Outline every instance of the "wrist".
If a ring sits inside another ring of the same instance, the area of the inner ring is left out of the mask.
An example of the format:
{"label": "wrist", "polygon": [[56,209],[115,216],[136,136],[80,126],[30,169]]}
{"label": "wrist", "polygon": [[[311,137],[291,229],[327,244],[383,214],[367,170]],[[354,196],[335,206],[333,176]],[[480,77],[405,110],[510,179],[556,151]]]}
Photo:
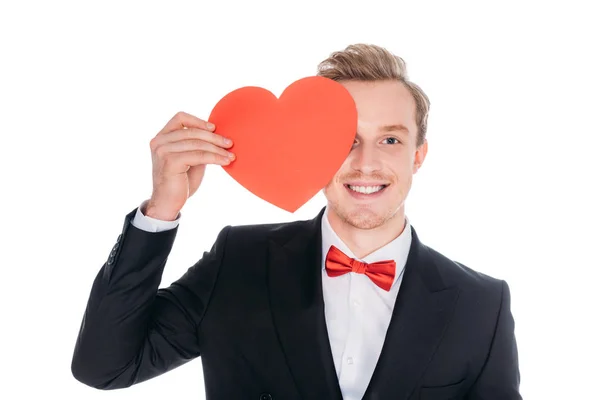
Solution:
{"label": "wrist", "polygon": [[158,206],[151,202],[149,202],[146,207],[141,210],[144,215],[151,218],[164,221],[175,221],[179,215],[179,211],[175,211],[162,208]]}

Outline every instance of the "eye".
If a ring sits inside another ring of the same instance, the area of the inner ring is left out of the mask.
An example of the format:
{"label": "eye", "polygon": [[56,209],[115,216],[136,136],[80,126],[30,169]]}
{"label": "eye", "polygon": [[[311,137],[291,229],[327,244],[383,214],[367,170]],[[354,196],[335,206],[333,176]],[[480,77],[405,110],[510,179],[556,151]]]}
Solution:
{"label": "eye", "polygon": [[393,137],[389,137],[384,140],[385,144],[396,144],[401,143],[397,138]]}

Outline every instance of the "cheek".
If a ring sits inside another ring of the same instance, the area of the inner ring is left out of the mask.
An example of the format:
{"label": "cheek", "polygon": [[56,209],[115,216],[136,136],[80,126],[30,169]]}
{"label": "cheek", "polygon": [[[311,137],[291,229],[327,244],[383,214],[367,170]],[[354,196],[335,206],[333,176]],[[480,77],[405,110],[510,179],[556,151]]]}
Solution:
{"label": "cheek", "polygon": [[336,183],[340,183],[341,181],[342,176],[347,175],[349,170],[349,164],[347,159],[338,170],[330,182],[330,184]]}
{"label": "cheek", "polygon": [[399,180],[404,180],[412,175],[413,171],[413,160],[408,156],[404,154],[398,154],[392,163],[392,159],[388,164],[390,170],[397,176]]}
{"label": "cheek", "polygon": [[336,190],[337,175],[332,178],[323,189],[323,193],[326,195],[331,193],[335,190]]}

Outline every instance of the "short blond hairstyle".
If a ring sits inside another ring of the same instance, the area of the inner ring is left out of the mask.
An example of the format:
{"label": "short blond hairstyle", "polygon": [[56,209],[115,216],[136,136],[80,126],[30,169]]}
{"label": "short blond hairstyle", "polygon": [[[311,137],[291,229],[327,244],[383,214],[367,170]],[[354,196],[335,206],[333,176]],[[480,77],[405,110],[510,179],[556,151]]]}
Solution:
{"label": "short blond hairstyle", "polygon": [[404,60],[382,47],[369,44],[354,44],[347,46],[344,50],[331,53],[329,57],[319,64],[317,75],[337,81],[373,81],[394,80],[402,82],[414,98],[416,105],[417,144],[417,148],[424,143],[427,130],[427,122],[430,105],[429,98],[419,86],[408,79],[406,64]]}

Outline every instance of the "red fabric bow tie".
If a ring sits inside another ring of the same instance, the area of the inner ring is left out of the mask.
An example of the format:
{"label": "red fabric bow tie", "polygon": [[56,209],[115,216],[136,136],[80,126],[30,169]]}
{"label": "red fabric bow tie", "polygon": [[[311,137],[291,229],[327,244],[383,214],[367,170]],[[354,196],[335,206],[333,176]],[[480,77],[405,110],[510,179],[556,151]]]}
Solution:
{"label": "red fabric bow tie", "polygon": [[385,290],[389,291],[394,280],[396,265],[395,261],[389,260],[372,263],[365,263],[349,257],[340,250],[334,246],[331,246],[327,254],[325,266],[328,276],[333,277],[339,276],[349,272],[361,273],[367,275],[376,285]]}

